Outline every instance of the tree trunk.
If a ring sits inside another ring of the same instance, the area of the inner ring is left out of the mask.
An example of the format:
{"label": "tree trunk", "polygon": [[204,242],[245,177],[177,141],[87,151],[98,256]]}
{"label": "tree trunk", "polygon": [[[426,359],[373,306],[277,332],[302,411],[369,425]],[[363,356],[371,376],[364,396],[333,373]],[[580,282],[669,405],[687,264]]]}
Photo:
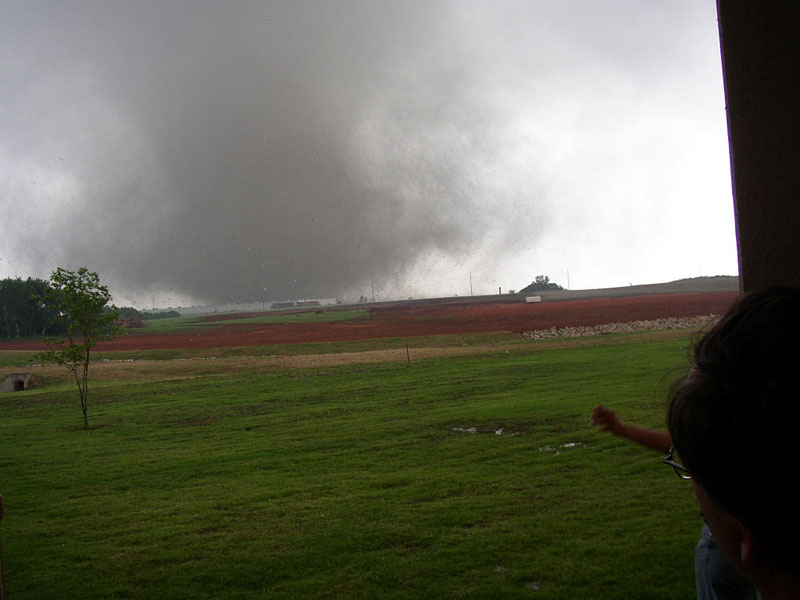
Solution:
{"label": "tree trunk", "polygon": [[89,427],[88,422],[88,418],[86,401],[85,397],[82,396],[81,403],[84,421],[84,429],[88,430]]}
{"label": "tree trunk", "polygon": [[84,418],[84,429],[88,429],[88,378],[89,362],[90,358],[88,346],[87,348],[83,368],[82,402],[82,406]]}

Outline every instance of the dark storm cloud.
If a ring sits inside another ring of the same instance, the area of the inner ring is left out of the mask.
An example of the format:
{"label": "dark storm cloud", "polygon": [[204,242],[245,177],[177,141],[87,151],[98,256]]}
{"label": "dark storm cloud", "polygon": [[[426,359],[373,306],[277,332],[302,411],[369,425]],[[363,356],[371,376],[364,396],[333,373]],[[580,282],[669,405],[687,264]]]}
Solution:
{"label": "dark storm cloud", "polygon": [[[171,288],[213,302],[343,294],[378,273],[403,271],[425,252],[460,253],[492,224],[491,198],[480,197],[473,181],[493,158],[497,115],[483,103],[480,75],[469,66],[468,42],[452,29],[447,6],[437,3],[313,2],[230,3],[194,2],[24,3],[7,9],[3,34],[14,35],[20,63],[4,65],[5,84],[12,83],[16,117],[32,125],[14,149],[38,164],[50,164],[74,185],[68,206],[51,206],[36,235],[19,237],[35,267],[46,270],[60,264],[87,264],[129,289]],[[4,134],[20,126],[3,120]]]}
{"label": "dark storm cloud", "polygon": [[[56,266],[89,266],[126,299],[169,302],[171,297],[216,302],[369,294],[373,283],[380,295],[467,294],[474,279],[477,294],[525,285],[538,273],[570,272],[579,285],[616,285],[696,274],[697,264],[736,266],[722,91],[713,2],[638,0],[436,0],[379,3],[371,0],[105,2],[5,1],[0,10],[0,204],[14,219],[0,222],[0,275],[45,276]],[[711,240],[703,247],[674,240]]]}

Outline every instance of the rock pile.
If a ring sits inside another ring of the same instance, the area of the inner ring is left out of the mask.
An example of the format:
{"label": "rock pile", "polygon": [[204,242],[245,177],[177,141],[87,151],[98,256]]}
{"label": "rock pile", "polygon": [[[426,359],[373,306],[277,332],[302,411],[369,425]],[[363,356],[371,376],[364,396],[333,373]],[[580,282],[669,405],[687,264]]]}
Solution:
{"label": "rock pile", "polygon": [[650,331],[674,329],[696,329],[710,327],[720,317],[716,315],[703,315],[702,316],[675,318],[675,317],[617,323],[612,323],[590,326],[573,326],[520,332],[523,338],[531,340],[546,339],[560,337],[578,337],[593,336],[616,333],[625,333],[643,331]]}

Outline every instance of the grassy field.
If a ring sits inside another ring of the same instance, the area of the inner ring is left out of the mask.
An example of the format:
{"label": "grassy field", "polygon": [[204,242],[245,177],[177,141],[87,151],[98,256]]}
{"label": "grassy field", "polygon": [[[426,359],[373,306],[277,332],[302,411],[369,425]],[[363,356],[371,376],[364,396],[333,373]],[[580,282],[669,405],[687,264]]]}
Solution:
{"label": "grassy field", "polygon": [[55,598],[685,598],[693,596],[693,549],[701,524],[691,488],[660,463],[660,456],[588,427],[591,408],[600,402],[616,407],[624,418],[649,426],[663,425],[665,388],[685,362],[688,334],[610,337],[571,343],[498,344],[478,355],[299,369],[260,367],[234,356],[216,361],[167,360],[145,365],[118,366],[117,375],[98,378],[89,394],[91,430],[84,432],[74,386],[62,375],[41,376],[35,390],[0,396],[0,488],[8,512],[0,527],[8,598]]}
{"label": "grassy field", "polygon": [[[95,365],[107,360],[155,360],[159,361],[181,359],[268,356],[287,356],[356,353],[398,349],[405,349],[406,343],[411,349],[428,348],[459,348],[482,347],[487,345],[509,347],[527,346],[530,342],[523,340],[517,333],[503,332],[450,335],[417,336],[406,338],[380,338],[342,341],[231,347],[164,349],[119,351],[106,352],[99,350],[93,352],[92,359]],[[12,350],[0,350],[0,368],[14,369],[24,371],[37,362],[34,358],[36,351]]]}
{"label": "grassy field", "polygon": [[232,314],[224,313],[198,316],[194,315],[148,320],[144,322],[146,326],[141,329],[130,330],[132,335],[139,333],[156,333],[185,332],[189,330],[197,330],[205,327],[234,324],[294,323],[306,323],[327,322],[365,318],[369,317],[369,311],[362,309],[354,309],[350,310],[329,308],[316,310],[311,309],[285,314],[266,314],[235,318],[231,318]]}
{"label": "grassy field", "polygon": [[336,309],[334,310],[330,309],[324,310],[320,309],[318,310],[308,310],[294,313],[273,315],[269,314],[218,321],[211,321],[208,323],[212,325],[225,324],[252,324],[275,323],[312,323],[338,321],[369,318],[370,314],[369,311],[364,309],[348,310]]}

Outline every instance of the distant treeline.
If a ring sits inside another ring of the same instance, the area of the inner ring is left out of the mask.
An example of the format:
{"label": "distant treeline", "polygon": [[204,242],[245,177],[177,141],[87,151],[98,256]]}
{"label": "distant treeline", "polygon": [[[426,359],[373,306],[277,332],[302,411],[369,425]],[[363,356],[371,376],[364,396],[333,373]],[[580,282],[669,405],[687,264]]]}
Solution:
{"label": "distant treeline", "polygon": [[[39,279],[8,278],[0,280],[0,338],[13,338],[57,336],[65,333],[65,324],[59,319],[56,311],[47,307],[44,302],[45,291],[49,286],[49,282]],[[179,317],[179,312],[169,311],[153,313],[149,312],[141,312],[131,307],[119,308],[119,319],[137,319],[146,320]]]}
{"label": "distant treeline", "polygon": [[0,280],[0,338],[13,338],[43,336],[54,336],[64,333],[65,329],[56,312],[46,306],[43,300],[45,291],[48,287],[49,283],[40,279],[7,278]]}

